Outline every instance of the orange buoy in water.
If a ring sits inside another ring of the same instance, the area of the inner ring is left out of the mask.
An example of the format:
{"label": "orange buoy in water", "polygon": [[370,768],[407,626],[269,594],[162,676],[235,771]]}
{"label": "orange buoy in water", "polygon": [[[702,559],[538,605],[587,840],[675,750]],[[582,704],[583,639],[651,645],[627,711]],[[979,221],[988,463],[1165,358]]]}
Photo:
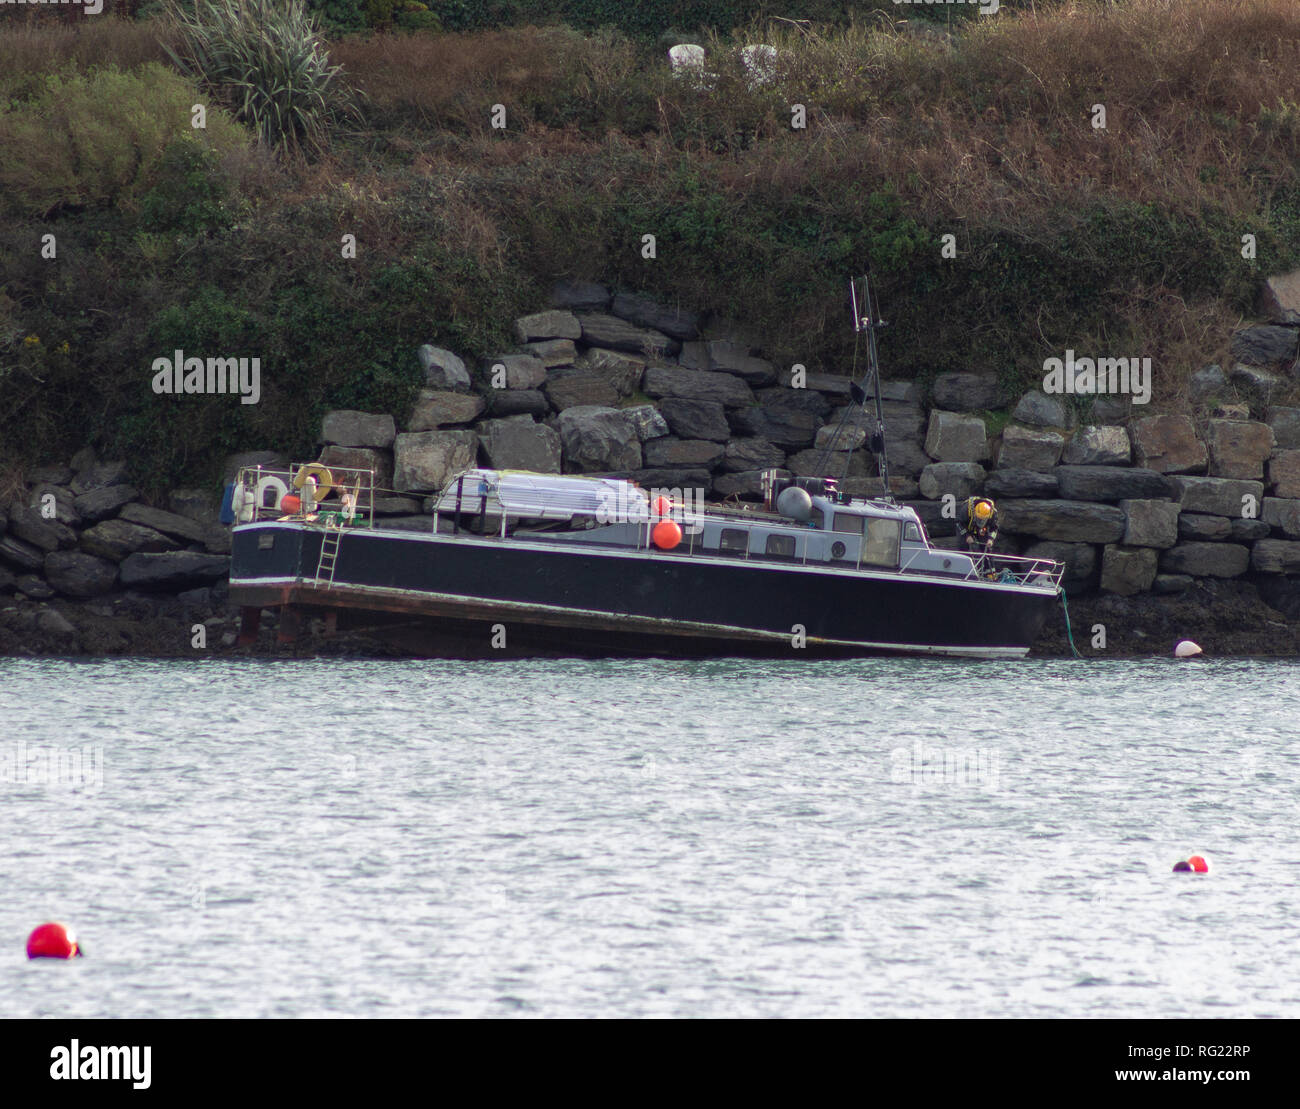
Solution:
{"label": "orange buoy in water", "polygon": [[1195,873],[1208,873],[1209,868],[1207,860],[1203,856],[1197,855],[1192,855],[1187,861]]}
{"label": "orange buoy in water", "polygon": [[656,546],[663,550],[673,550],[682,540],[682,530],[676,522],[671,520],[662,520],[652,529],[652,540]]}
{"label": "orange buoy in water", "polygon": [[29,959],[45,957],[67,959],[82,955],[73,930],[60,922],[50,922],[41,925],[32,931],[27,940],[27,954]]}
{"label": "orange buoy in water", "polygon": [[666,517],[671,515],[673,508],[673,503],[668,497],[660,496],[655,499],[652,505],[653,514],[660,517]]}
{"label": "orange buoy in water", "polygon": [[287,494],[281,499],[280,508],[285,514],[295,514],[301,511],[301,499],[299,495],[293,494]]}

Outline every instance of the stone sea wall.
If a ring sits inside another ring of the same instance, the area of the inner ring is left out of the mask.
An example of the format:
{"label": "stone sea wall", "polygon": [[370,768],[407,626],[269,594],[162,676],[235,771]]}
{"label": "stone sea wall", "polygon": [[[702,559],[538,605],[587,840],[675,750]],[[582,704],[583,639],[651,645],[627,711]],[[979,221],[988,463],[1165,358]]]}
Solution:
{"label": "stone sea wall", "polygon": [[[1300,313],[1278,306],[1275,322],[1244,329],[1234,337],[1232,369],[1208,365],[1190,376],[1187,412],[1157,413],[1125,396],[1062,397],[1035,390],[1009,397],[994,376],[961,372],[939,374],[925,398],[914,383],[885,381],[883,389],[892,493],[918,511],[937,543],[955,544],[952,504],[978,492],[995,498],[1001,511],[1000,551],[1063,560],[1068,593],[1178,593],[1200,578],[1251,578],[1272,598],[1290,596],[1290,575],[1300,575],[1300,408],[1273,403],[1292,388]],[[627,477],[648,488],[699,488],[712,498],[759,499],[761,471],[774,467],[795,475],[848,474],[842,487],[858,495],[881,491],[874,460],[862,446],[870,427],[849,405],[848,378],[775,365],[763,357],[761,336],[742,326],[595,284],[566,283],[556,287],[551,308],[515,321],[518,348],[470,360],[430,345],[419,350],[427,384],[406,428],[386,416],[334,411],[323,420],[321,462],[375,468],[395,492],[377,506],[397,526],[426,527],[431,495],[458,469],[473,465]]]}
{"label": "stone sea wall", "polygon": [[[938,544],[956,545],[951,508],[973,492],[991,496],[1000,507],[1000,551],[1062,560],[1067,593],[1078,598],[1202,597],[1201,588],[1236,580],[1229,613],[1261,600],[1280,616],[1300,617],[1300,407],[1279,403],[1294,390],[1300,317],[1300,274],[1269,282],[1266,321],[1236,333],[1230,370],[1208,365],[1190,375],[1185,410],[1159,413],[1124,396],[1007,395],[995,376],[966,372],[940,373],[925,396],[914,382],[885,381],[883,388],[892,494],[917,509]],[[873,457],[863,446],[871,427],[850,404],[848,377],[772,364],[753,328],[593,283],[556,285],[549,308],[515,321],[516,347],[473,357],[426,344],[417,351],[426,385],[403,427],[389,414],[333,411],[322,421],[320,462],[377,471],[376,513],[390,527],[426,529],[433,495],[458,470],[471,466],[619,476],[648,488],[701,489],[711,499],[758,500],[763,469],[808,476],[848,474],[841,487],[860,496],[881,491]],[[72,652],[151,651],[124,625],[98,636],[79,624],[80,617],[165,618],[191,638],[200,626],[211,631],[213,648],[233,645],[235,616],[224,604],[230,536],[217,521],[220,490],[176,490],[165,507],[143,504],[121,461],[101,461],[87,448],[68,463],[27,473],[25,490],[0,511],[0,651],[25,651],[25,629]],[[245,464],[283,465],[291,460],[269,449],[228,458],[227,481]]]}

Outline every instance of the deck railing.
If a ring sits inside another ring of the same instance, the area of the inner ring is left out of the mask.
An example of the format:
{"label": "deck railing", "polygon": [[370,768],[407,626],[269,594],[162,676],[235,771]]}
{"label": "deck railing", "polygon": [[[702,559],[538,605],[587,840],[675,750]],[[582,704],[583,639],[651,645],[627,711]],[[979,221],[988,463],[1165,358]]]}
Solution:
{"label": "deck railing", "polygon": [[[287,512],[281,501],[287,495],[302,496],[299,474],[309,469],[318,474],[322,463],[302,463],[283,468],[258,466],[242,468],[237,475],[232,505],[236,524],[287,518],[296,522],[323,527],[374,527],[375,474],[374,470],[331,465],[325,468],[333,480],[327,489],[317,489],[314,513]],[[341,499],[345,493],[354,498],[350,513]]]}

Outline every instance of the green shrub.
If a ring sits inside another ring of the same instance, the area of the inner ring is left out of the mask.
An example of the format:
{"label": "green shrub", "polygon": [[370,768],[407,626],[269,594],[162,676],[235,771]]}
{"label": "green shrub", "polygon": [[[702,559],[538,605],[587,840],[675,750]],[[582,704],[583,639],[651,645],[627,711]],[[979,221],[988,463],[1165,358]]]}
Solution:
{"label": "green shrub", "polygon": [[268,146],[282,152],[324,152],[333,127],[357,115],[353,94],[340,79],[340,68],[331,64],[319,30],[301,0],[198,0],[193,8],[179,1],[170,11],[181,42],[177,48],[167,48],[174,65],[202,83],[242,121],[248,124]]}
{"label": "green shrub", "polygon": [[209,108],[204,131],[191,128],[191,110],[197,94],[182,78],[157,63],[148,63],[130,74],[109,68],[68,76],[48,75],[39,94],[0,108],[0,148],[8,152],[0,161],[0,205],[11,212],[37,216],[62,208],[112,204],[135,197],[156,179],[166,149],[180,137],[215,156],[247,145],[245,132],[217,107]]}

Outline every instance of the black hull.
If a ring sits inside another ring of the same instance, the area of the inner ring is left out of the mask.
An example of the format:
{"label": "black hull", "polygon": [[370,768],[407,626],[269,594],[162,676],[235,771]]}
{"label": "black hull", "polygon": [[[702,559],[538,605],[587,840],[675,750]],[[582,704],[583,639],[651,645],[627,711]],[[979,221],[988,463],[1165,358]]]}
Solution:
{"label": "black hull", "polygon": [[593,656],[680,657],[750,656],[802,658],[900,654],[1017,657],[1028,651],[1056,601],[1053,590],[883,573],[866,573],[780,562],[587,547],[571,543],[359,530],[344,533],[330,586],[316,581],[323,531],[299,525],[267,523],[237,528],[234,534],[230,600],[248,609],[279,606],[292,613],[335,614],[340,630],[359,627],[406,653],[443,657]]}

